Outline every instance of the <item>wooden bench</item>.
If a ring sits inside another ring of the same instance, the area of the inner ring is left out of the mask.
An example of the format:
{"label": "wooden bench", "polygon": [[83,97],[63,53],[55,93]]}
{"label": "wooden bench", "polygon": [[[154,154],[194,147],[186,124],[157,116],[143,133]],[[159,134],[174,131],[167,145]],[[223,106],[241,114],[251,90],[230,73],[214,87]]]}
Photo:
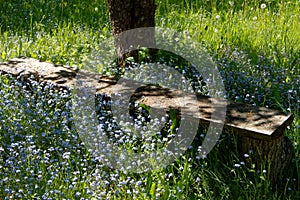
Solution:
{"label": "wooden bench", "polygon": [[[287,167],[291,158],[291,146],[290,142],[284,135],[284,130],[293,122],[293,115],[276,110],[244,104],[230,102],[226,102],[226,119],[224,125],[226,132],[234,133],[239,135],[239,150],[241,155],[248,154],[250,149],[253,151],[255,159],[253,161],[259,169],[263,165],[268,166],[272,169],[269,173],[270,179],[275,183],[279,181]],[[22,57],[13,59],[7,62],[0,64],[0,73],[5,74],[10,74],[17,78],[25,81],[29,78],[39,81],[48,81],[59,87],[71,88],[74,84],[74,78],[79,74],[88,82],[97,88],[97,92],[111,94],[116,91],[121,91],[125,89],[130,89],[130,85],[126,85],[126,81],[123,85],[117,84],[116,80],[93,73],[44,62],[29,58]],[[157,88],[151,92],[144,90],[135,93],[135,100],[152,107],[167,110],[171,107],[176,108],[176,102],[180,101],[176,96],[176,91],[168,91],[168,96],[163,89]],[[218,99],[203,96],[197,98],[197,102],[193,101],[189,102],[191,107],[199,107],[199,113],[192,109],[188,114],[192,118],[199,120],[199,124],[208,125],[211,119],[211,115],[215,108],[212,107],[212,101],[217,102]]]}

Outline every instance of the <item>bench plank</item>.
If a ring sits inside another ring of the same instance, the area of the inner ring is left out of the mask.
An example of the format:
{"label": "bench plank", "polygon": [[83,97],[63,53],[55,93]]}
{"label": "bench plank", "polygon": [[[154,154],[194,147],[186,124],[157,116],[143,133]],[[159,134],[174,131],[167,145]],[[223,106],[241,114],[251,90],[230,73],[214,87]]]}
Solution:
{"label": "bench plank", "polygon": [[[185,106],[188,110],[184,117],[189,117],[189,120],[195,120],[203,125],[209,125],[212,121],[211,117],[212,113],[222,111],[225,102],[223,100],[204,96],[198,96],[196,101],[193,94],[182,94],[178,91],[162,88],[152,85],[145,85],[131,81],[125,81],[119,84],[112,78],[102,76],[98,74],[67,67],[39,61],[31,58],[22,57],[16,58],[4,63],[0,63],[0,74],[8,74],[24,81],[28,81],[30,78],[39,82],[46,81],[51,82],[55,87],[62,88],[69,90],[76,85],[74,77],[78,76],[91,86],[96,87],[96,92],[108,95],[112,95],[126,91],[130,94],[133,93],[132,100],[138,103],[142,103],[165,112],[172,108],[180,110]],[[293,115],[288,113],[263,107],[258,107],[250,105],[231,102],[226,102],[226,109],[227,109],[224,127],[228,132],[238,134],[238,147],[241,158],[252,149],[254,159],[250,164],[247,159],[244,162],[250,165],[255,164],[256,169],[270,169],[268,177],[272,182],[273,187],[276,188],[278,183],[282,183],[284,187],[286,181],[284,174],[288,170],[291,165],[292,151],[292,145],[288,138],[283,135],[285,128],[293,122]],[[132,87],[137,83],[141,88],[136,90]],[[217,118],[214,122],[221,123]],[[186,105],[180,105],[183,101]]]}
{"label": "bench plank", "polygon": [[[187,114],[192,118],[198,120],[201,125],[208,125],[211,121],[211,114],[218,111],[218,106],[224,106],[224,101],[220,99],[212,98],[204,96],[198,96],[196,101],[191,100],[196,96],[189,94],[184,94],[184,98],[180,92],[164,88],[160,88],[154,85],[150,86],[145,84],[135,83],[131,81],[126,81],[118,85],[116,80],[112,78],[89,72],[72,68],[45,62],[41,62],[33,58],[19,57],[4,63],[0,63],[0,72],[3,74],[10,74],[20,79],[26,79],[31,78],[38,81],[48,81],[59,87],[64,87],[69,88],[75,86],[75,77],[77,75],[86,80],[84,81],[96,87],[97,93],[104,93],[110,95],[119,91],[125,91],[133,93],[132,84],[138,84],[144,88],[137,90],[133,96],[136,102],[145,104],[154,108],[168,110],[172,108],[180,110],[181,105],[183,98],[187,108],[190,108]],[[293,115],[289,113],[285,113],[277,110],[245,104],[230,102],[226,102],[226,118],[224,128],[230,132],[236,133],[242,136],[263,140],[271,140],[275,139],[283,134],[285,128],[293,122]],[[214,122],[221,123],[219,120]]]}

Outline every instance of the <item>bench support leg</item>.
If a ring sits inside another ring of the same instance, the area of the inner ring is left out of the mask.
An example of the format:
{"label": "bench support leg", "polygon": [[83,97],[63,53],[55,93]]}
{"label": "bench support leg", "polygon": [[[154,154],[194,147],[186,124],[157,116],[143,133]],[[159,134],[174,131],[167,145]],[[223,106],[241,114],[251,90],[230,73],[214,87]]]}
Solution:
{"label": "bench support leg", "polygon": [[260,170],[264,169],[268,170],[268,176],[272,183],[274,188],[277,184],[277,183],[281,183],[285,182],[284,177],[284,173],[286,172],[287,168],[290,163],[292,156],[291,150],[292,148],[290,140],[283,135],[271,141],[266,141],[254,139],[246,137],[240,137],[238,142],[239,146],[239,151],[244,158],[244,154],[249,154],[250,158],[245,160],[250,164],[255,164],[255,169]]}

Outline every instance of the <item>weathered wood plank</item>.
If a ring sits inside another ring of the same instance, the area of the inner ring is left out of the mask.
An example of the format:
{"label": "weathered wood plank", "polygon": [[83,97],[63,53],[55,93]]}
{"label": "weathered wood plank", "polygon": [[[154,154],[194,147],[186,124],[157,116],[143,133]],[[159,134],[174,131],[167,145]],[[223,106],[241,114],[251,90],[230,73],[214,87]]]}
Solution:
{"label": "weathered wood plank", "polygon": [[[180,110],[184,107],[189,110],[184,117],[189,117],[189,120],[196,120],[203,125],[209,125],[212,121],[211,117],[213,113],[218,115],[218,112],[224,108],[224,101],[219,99],[202,96],[198,96],[196,102],[193,95],[189,94],[182,95],[179,91],[174,91],[166,88],[162,88],[152,85],[144,85],[136,82],[125,80],[120,83],[111,78],[102,76],[98,74],[84,71],[44,62],[29,58],[15,58],[5,63],[0,63],[0,73],[5,74],[9,74],[26,82],[30,78],[37,81],[47,81],[52,83],[57,87],[62,87],[69,89],[76,85],[76,78],[80,77],[81,81],[96,88],[97,93],[102,93],[110,95],[127,92],[134,95],[130,96],[134,102],[145,104],[153,108],[160,109],[164,112],[172,108]],[[287,171],[291,160],[291,144],[288,138],[284,137],[283,133],[285,128],[293,122],[293,115],[276,110],[244,104],[240,104],[227,101],[226,106],[227,110],[224,128],[239,135],[238,146],[239,151],[242,156],[252,150],[254,159],[251,164],[255,163],[256,169],[269,169],[268,176],[272,182],[275,189],[278,182],[285,186],[284,172]],[[220,119],[216,119],[212,122],[222,123],[222,116]],[[136,89],[137,83],[140,88]],[[184,106],[181,102],[185,102]]]}
{"label": "weathered wood plank", "polygon": [[[132,85],[132,81],[125,81],[118,85],[116,80],[93,73],[44,62],[29,58],[22,57],[13,59],[7,62],[0,64],[0,72],[3,74],[10,74],[21,79],[25,79],[30,77],[35,80],[42,81],[49,81],[59,87],[65,87],[69,88],[75,85],[75,77],[80,75],[81,79],[85,78],[85,81],[96,87],[98,93],[102,93],[111,94],[127,90],[133,94]],[[226,108],[227,108],[226,117],[224,128],[234,133],[247,137],[263,140],[272,140],[281,136],[284,130],[293,120],[293,115],[276,110],[244,104],[228,102]],[[219,99],[202,96],[197,96],[197,102],[193,101],[193,94],[186,94],[181,98],[179,92],[154,86],[148,86],[144,84],[141,88],[137,90],[133,96],[136,102],[143,103],[154,108],[167,110],[171,108],[179,109],[184,98],[187,108],[190,108],[187,114],[192,118],[200,121],[200,124],[207,125],[211,122],[211,114],[218,111],[218,106],[223,106],[225,102]],[[216,123],[222,123],[217,120]]]}

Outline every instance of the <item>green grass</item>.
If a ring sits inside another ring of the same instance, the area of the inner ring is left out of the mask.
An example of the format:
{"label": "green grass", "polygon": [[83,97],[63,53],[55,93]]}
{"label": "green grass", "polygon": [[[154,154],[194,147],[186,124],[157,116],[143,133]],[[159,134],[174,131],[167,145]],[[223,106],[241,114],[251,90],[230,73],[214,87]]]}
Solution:
{"label": "green grass", "polygon": [[[64,106],[70,97],[62,92],[55,91],[48,87],[36,85],[26,86],[34,89],[30,93],[8,76],[0,76],[0,195],[0,199],[31,199],[36,197],[66,199],[94,198],[127,199],[300,199],[300,179],[300,130],[299,104],[300,98],[300,39],[299,16],[300,6],[299,1],[278,1],[274,0],[252,1],[232,0],[233,6],[227,1],[164,0],[157,3],[156,25],[165,28],[171,28],[179,32],[186,32],[192,40],[201,44],[213,58],[223,76],[228,98],[236,101],[254,104],[292,112],[296,119],[285,133],[291,140],[294,150],[293,163],[295,167],[286,174],[287,183],[283,187],[272,190],[270,183],[266,178],[269,169],[257,169],[253,166],[246,166],[238,155],[236,137],[223,133],[218,143],[206,159],[197,159],[197,142],[201,141],[201,134],[204,130],[200,129],[192,148],[172,164],[161,170],[140,174],[135,174],[109,169],[94,158],[93,153],[84,148],[76,132],[72,127],[72,118],[68,115],[69,107]],[[47,1],[29,0],[28,1],[0,2],[0,62],[19,56],[26,56],[60,64],[75,65],[82,69],[95,70],[100,73],[113,74],[114,52],[107,8],[104,0],[76,0],[72,1],[60,0]],[[159,56],[178,65],[178,58],[169,58],[167,52],[160,52]],[[262,3],[266,3],[266,8],[261,8]],[[48,103],[48,99],[53,99],[53,103]]]}

